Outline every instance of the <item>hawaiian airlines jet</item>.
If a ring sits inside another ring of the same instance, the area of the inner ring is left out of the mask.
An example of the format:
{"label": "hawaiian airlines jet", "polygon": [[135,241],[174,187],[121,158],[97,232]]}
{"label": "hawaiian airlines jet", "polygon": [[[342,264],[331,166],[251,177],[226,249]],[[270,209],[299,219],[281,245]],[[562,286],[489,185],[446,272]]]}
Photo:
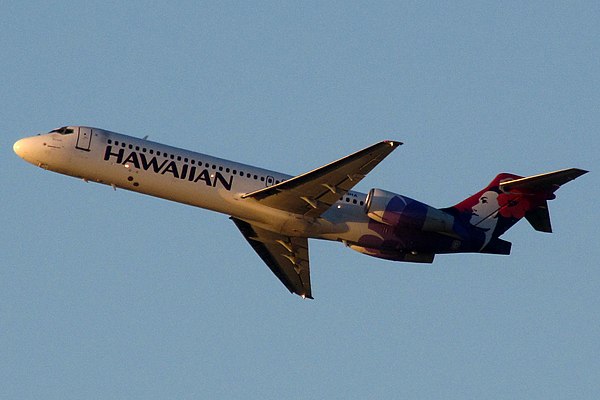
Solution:
{"label": "hawaiian airlines jet", "polygon": [[438,209],[402,195],[375,188],[365,194],[350,190],[378,164],[402,143],[395,141],[383,141],[309,172],[294,177],[280,173],[101,129],[81,126],[67,126],[39,135],[22,139],[14,143],[14,152],[26,161],[45,169],[78,178],[211,210],[228,215],[251,246],[288,290],[303,297],[312,298],[308,244],[308,238],[338,241],[361,253],[389,260],[422,263],[432,263],[436,254],[470,252],[508,255],[511,249],[511,243],[498,238],[523,217],[538,231],[552,232],[547,201],[555,198],[554,192],[564,184],[588,172],[573,168],[527,177],[502,173],[483,189],[454,206]]}

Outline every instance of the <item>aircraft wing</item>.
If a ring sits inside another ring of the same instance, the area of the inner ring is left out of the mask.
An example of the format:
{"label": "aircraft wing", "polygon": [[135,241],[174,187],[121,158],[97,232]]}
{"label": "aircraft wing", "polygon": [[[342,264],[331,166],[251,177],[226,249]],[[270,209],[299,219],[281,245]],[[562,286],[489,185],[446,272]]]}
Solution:
{"label": "aircraft wing", "polygon": [[287,288],[291,293],[295,293],[305,298],[313,298],[311,291],[308,243],[308,238],[290,237],[259,228],[239,219],[231,217],[233,221],[249,243],[276,276]]}
{"label": "aircraft wing", "polygon": [[311,217],[318,217],[339,200],[381,161],[402,143],[395,141],[383,141],[362,150],[314,170],[282,182],[278,184],[243,195],[242,198],[254,198],[264,205],[286,211]]}

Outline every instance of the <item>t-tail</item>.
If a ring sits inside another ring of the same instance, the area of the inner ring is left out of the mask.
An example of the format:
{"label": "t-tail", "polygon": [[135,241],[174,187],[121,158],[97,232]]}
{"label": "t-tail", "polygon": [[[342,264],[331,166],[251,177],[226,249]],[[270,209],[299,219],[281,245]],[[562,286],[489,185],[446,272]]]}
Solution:
{"label": "t-tail", "polygon": [[548,202],[556,197],[554,193],[563,185],[589,171],[573,168],[528,177],[523,177],[506,173],[501,173],[485,188],[454,206],[444,210],[452,214],[458,219],[457,223],[464,229],[462,237],[467,236],[473,244],[473,250],[485,253],[498,254],[510,254],[511,243],[498,238],[524,217],[535,230],[550,233],[552,229],[548,207]]}

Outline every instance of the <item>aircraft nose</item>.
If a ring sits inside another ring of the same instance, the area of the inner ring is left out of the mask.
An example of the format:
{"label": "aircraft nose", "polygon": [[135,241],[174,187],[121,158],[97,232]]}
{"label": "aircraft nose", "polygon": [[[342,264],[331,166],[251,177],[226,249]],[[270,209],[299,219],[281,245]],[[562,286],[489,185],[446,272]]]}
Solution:
{"label": "aircraft nose", "polygon": [[26,139],[21,139],[16,142],[15,142],[13,146],[13,150],[19,157],[24,158],[25,150],[26,146],[25,143]]}
{"label": "aircraft nose", "polygon": [[27,137],[19,140],[15,142],[13,146],[13,150],[18,156],[24,160],[33,164],[38,164],[40,161],[40,144],[36,137]]}

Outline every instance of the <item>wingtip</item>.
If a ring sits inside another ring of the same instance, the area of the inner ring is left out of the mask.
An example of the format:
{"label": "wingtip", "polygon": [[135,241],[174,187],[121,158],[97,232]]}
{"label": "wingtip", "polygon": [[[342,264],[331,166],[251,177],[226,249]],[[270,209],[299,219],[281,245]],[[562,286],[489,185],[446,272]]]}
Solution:
{"label": "wingtip", "polygon": [[383,142],[391,146],[392,147],[400,146],[404,144],[403,142],[391,140],[384,140]]}

